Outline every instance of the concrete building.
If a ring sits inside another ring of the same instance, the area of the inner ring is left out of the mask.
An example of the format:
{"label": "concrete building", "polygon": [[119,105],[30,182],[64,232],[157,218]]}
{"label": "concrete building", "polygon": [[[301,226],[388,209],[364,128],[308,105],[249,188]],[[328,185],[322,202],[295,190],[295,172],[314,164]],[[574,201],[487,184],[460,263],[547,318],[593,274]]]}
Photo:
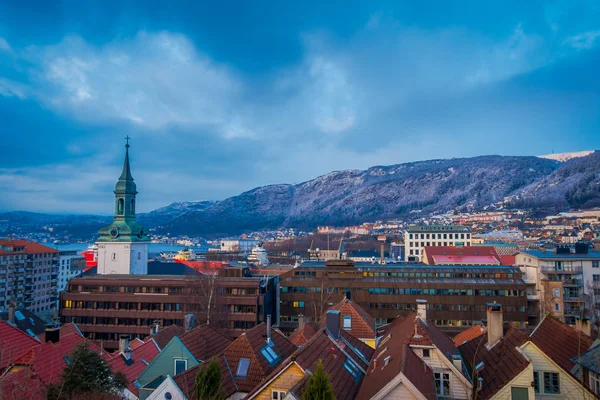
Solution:
{"label": "concrete building", "polygon": [[565,323],[569,325],[575,325],[575,318],[580,315],[586,303],[586,295],[591,295],[596,287],[600,288],[600,252],[590,252],[586,244],[577,244],[574,249],[564,246],[560,246],[552,250],[529,250],[521,252],[516,256],[516,263],[523,273],[523,278],[527,285],[528,307],[531,313],[529,320],[530,324],[535,324],[549,312],[563,314]]}
{"label": "concrete building", "polygon": [[6,311],[10,305],[14,304],[16,308],[23,307],[37,313],[49,312],[55,306],[58,274],[58,250],[37,243],[24,240],[15,240],[9,238],[0,240],[0,312]]}
{"label": "concrete building", "polygon": [[237,239],[233,240],[220,240],[219,247],[218,251],[222,252],[235,253],[249,253],[252,249],[260,244],[260,241],[255,239]]}
{"label": "concrete building", "polygon": [[298,316],[302,313],[307,323],[316,323],[326,309],[342,300],[345,296],[350,298],[371,315],[378,326],[387,324],[398,315],[410,311],[419,299],[428,300],[428,317],[446,331],[457,332],[480,322],[486,317],[486,304],[495,301],[504,305],[505,320],[524,325],[527,320],[525,286],[520,269],[506,266],[438,266],[394,264],[383,265],[354,263],[350,261],[307,262],[294,269],[280,275],[281,295],[281,329],[292,330],[298,326]]}
{"label": "concrete building", "polygon": [[67,284],[71,278],[78,276],[83,273],[86,265],[85,258],[79,254],[76,250],[59,250],[58,274],[57,289],[59,293],[65,290]]}
{"label": "concrete building", "polygon": [[405,252],[405,261],[414,261],[421,262],[422,260],[424,247],[429,246],[454,246],[458,245],[471,246],[472,242],[471,233],[467,227],[460,225],[426,225],[420,226],[414,225],[409,227],[405,230],[404,237],[404,242],[406,247]]}

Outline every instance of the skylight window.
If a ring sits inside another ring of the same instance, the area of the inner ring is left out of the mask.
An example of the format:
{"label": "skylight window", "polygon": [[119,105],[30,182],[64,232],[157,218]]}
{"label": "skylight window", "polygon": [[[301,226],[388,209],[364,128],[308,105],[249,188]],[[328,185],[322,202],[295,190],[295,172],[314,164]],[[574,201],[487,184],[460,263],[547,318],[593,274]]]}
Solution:
{"label": "skylight window", "polygon": [[238,364],[236,374],[236,378],[244,379],[247,377],[249,365],[250,363],[250,359],[246,358],[240,358],[238,362]]}
{"label": "skylight window", "polygon": [[354,377],[355,381],[358,381],[360,378],[360,371],[357,365],[348,358],[347,358],[344,364],[344,368]]}
{"label": "skylight window", "polygon": [[344,316],[343,321],[343,329],[346,330],[351,330],[352,325],[351,316]]}
{"label": "skylight window", "polygon": [[16,318],[20,321],[24,320],[25,318],[21,312],[22,311],[16,311],[14,315],[15,315]]}
{"label": "skylight window", "polygon": [[275,364],[279,359],[279,357],[270,346],[267,346],[262,349],[261,348],[261,353],[267,360],[271,365]]}

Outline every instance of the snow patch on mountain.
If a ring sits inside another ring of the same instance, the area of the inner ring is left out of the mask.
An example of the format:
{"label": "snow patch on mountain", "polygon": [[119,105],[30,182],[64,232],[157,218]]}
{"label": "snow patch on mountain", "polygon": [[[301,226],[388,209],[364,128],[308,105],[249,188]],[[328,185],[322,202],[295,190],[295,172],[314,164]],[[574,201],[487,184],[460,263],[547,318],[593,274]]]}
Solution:
{"label": "snow patch on mountain", "polygon": [[564,153],[550,154],[538,156],[540,158],[550,159],[556,161],[563,162],[576,158],[578,158],[585,157],[595,152],[592,150],[590,151],[568,152]]}

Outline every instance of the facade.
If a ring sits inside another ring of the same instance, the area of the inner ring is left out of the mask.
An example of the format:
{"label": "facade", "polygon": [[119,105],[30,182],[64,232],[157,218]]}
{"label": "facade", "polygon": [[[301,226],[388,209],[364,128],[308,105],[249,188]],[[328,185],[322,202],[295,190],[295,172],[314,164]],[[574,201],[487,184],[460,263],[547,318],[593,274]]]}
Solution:
{"label": "facade", "polygon": [[50,313],[55,306],[57,298],[56,296],[58,272],[58,250],[37,243],[24,240],[0,239],[0,312],[7,311],[10,305],[14,304],[16,308],[24,307],[36,313]]}
{"label": "facade", "polygon": [[94,275],[72,278],[67,291],[61,294],[61,317],[64,322],[76,322],[86,338],[103,343],[104,348],[113,349],[118,348],[119,334],[129,334],[133,338],[142,338],[148,335],[152,326],[157,322],[162,328],[173,324],[183,326],[186,314],[194,314],[198,323],[208,323],[228,333],[232,336],[236,336],[264,321],[267,314],[277,315],[275,295],[276,277],[266,279],[249,277],[226,277],[163,275]]}
{"label": "facade", "polygon": [[74,250],[59,250],[58,275],[57,288],[58,292],[64,291],[70,279],[79,275],[82,274],[86,266],[86,261],[84,257],[80,255]]}
{"label": "facade", "polygon": [[460,225],[438,225],[418,226],[414,225],[407,228],[404,233],[405,253],[404,261],[414,261],[421,262],[423,259],[423,249],[427,246],[454,246],[458,245],[471,246],[472,242],[471,233],[467,227]]}
{"label": "facade", "polygon": [[[573,250],[566,246],[560,246],[552,250],[531,250],[520,252],[516,257],[516,264],[523,272],[523,278],[527,284],[527,292],[529,308],[533,312],[530,318],[530,324],[535,325],[548,312],[563,314],[565,323],[569,325],[575,325],[575,318],[580,315],[590,297],[593,296],[596,286],[600,287],[600,252],[589,252],[587,246],[577,244]],[[544,291],[545,287],[551,290]],[[560,293],[555,292],[560,289]]]}
{"label": "facade", "polygon": [[115,187],[114,222],[98,230],[99,238],[97,242],[98,256],[97,273],[102,274],[147,274],[149,236],[147,231],[136,222],[136,185],[131,174],[128,150],[130,146],[127,142],[124,164],[122,172]]}
{"label": "facade", "polygon": [[306,263],[280,275],[281,295],[280,328],[291,331],[297,327],[299,314],[303,314],[307,323],[318,323],[326,309],[348,296],[375,319],[376,326],[387,324],[397,316],[413,309],[417,299],[428,300],[427,310],[430,319],[437,325],[448,331],[460,331],[478,323],[486,317],[486,304],[495,301],[504,304],[505,319],[523,325],[527,320],[527,300],[525,296],[526,286],[519,269],[505,266],[449,266],[356,264],[346,261],[331,261],[324,263]]}
{"label": "facade", "polygon": [[234,240],[223,240],[219,243],[219,247],[218,251],[224,252],[235,253],[249,253],[255,247],[260,245],[260,241],[255,239],[238,239]]}

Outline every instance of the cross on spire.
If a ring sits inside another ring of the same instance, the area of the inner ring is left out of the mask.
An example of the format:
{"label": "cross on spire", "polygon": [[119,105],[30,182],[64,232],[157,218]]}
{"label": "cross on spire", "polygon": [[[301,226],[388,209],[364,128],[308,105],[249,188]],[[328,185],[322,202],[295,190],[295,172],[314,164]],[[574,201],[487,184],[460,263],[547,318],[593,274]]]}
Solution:
{"label": "cross on spire", "polygon": [[126,146],[124,147],[128,148],[130,147],[129,142],[130,138],[131,139],[128,135],[125,137],[126,141]]}

